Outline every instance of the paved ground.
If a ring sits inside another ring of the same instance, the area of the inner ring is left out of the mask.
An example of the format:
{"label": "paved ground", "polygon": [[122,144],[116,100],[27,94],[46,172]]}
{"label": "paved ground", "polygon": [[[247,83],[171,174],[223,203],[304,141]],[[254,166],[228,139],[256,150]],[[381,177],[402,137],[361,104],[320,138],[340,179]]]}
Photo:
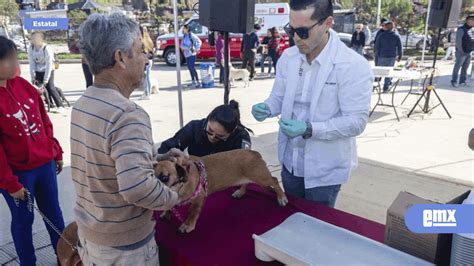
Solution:
{"label": "paved ground", "polygon": [[[474,173],[473,154],[467,147],[467,134],[473,126],[474,111],[473,102],[474,86],[453,89],[449,85],[449,73],[452,68],[453,62],[440,62],[440,75],[436,80],[438,92],[454,118],[448,119],[441,107],[428,114],[417,113],[408,119],[406,115],[416,100],[416,96],[410,96],[405,104],[396,108],[402,116],[401,121],[397,121],[392,109],[388,108],[377,109],[364,133],[358,140],[360,166],[353,174],[348,184],[343,187],[337,204],[338,208],[385,224],[386,210],[400,191],[409,191],[420,196],[443,202],[450,199],[474,186]],[[231,93],[231,98],[240,101],[243,124],[254,130],[253,147],[262,153],[272,171],[278,172],[280,168],[276,156],[276,133],[278,129],[276,120],[270,120],[259,124],[251,117],[250,110],[252,105],[265,99],[269,94],[274,80],[260,76],[249,88],[234,88]],[[155,66],[152,76],[160,81],[161,91],[149,101],[139,102],[151,115],[155,141],[160,142],[171,136],[179,127],[179,121],[175,69],[167,67],[161,63]],[[60,176],[60,195],[65,221],[73,220],[74,190],[70,179],[69,114],[52,114],[51,118],[54,124],[57,137],[64,148],[66,169]],[[223,102],[223,87],[212,89],[185,90],[183,94],[185,122],[204,117],[216,106]],[[81,66],[77,64],[63,64],[55,77],[57,86],[61,87],[72,103],[81,95],[85,88]],[[8,262],[15,266],[14,256],[9,231],[10,215],[2,197],[0,203],[0,265]],[[34,225],[35,239],[38,243],[40,262],[44,265],[49,265],[54,263],[44,230],[44,226],[38,217]],[[409,87],[404,83],[397,91],[395,102],[399,104],[403,99]],[[185,81],[189,80],[189,74],[184,69],[182,73]],[[27,66],[22,66],[23,73],[28,74]],[[390,95],[384,95],[389,101]],[[373,102],[377,99],[374,93]],[[137,92],[134,99],[141,93]]]}

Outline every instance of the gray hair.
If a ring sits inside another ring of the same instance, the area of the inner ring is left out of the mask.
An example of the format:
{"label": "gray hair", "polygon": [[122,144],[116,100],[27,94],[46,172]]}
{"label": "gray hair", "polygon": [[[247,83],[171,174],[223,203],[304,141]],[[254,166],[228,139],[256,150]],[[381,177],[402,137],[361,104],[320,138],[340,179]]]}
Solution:
{"label": "gray hair", "polygon": [[131,56],[134,41],[140,34],[139,26],[136,22],[119,13],[115,13],[111,15],[92,14],[81,26],[79,33],[80,38],[78,46],[82,54],[85,58],[93,74],[97,75],[104,69],[112,68],[115,64],[114,54],[118,49]]}

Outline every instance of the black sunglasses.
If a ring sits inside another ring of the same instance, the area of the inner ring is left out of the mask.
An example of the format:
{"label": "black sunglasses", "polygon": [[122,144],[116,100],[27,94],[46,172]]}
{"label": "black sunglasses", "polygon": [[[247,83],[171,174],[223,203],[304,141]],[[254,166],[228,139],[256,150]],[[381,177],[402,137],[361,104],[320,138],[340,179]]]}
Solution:
{"label": "black sunglasses", "polygon": [[308,39],[310,31],[316,26],[321,24],[328,18],[323,18],[310,27],[305,27],[293,28],[289,23],[284,27],[284,31],[290,36],[288,37],[294,38],[295,33],[298,34],[299,38],[304,39]]}

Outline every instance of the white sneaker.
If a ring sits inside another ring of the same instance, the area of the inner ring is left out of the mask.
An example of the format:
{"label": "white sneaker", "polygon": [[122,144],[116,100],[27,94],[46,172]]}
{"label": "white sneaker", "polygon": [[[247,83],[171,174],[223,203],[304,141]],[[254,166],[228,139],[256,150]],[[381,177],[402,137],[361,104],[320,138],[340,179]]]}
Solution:
{"label": "white sneaker", "polygon": [[62,107],[57,107],[59,108],[55,108],[57,109],[53,111],[55,113],[62,114],[67,112],[68,110],[66,108]]}
{"label": "white sneaker", "polygon": [[149,96],[144,95],[140,97],[139,100],[151,100],[151,97]]}

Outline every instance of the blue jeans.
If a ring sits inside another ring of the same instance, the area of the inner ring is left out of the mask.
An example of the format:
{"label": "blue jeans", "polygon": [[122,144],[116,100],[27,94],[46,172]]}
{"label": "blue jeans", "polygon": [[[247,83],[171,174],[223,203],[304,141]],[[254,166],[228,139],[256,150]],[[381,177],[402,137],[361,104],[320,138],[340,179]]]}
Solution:
{"label": "blue jeans", "polygon": [[198,74],[195,67],[196,57],[197,56],[191,56],[186,58],[187,64],[187,66],[190,72],[193,83],[199,83],[199,79]]}
{"label": "blue jeans", "polygon": [[272,62],[272,57],[267,54],[261,54],[260,66],[261,68],[261,73],[264,73],[265,63],[268,59],[269,64],[268,71],[269,75],[271,73],[273,61]]}
{"label": "blue jeans", "polygon": [[304,198],[311,201],[315,202],[328,207],[334,208],[341,185],[337,185],[305,189],[304,177],[299,177],[295,176],[291,173],[283,166],[281,174],[284,188],[286,194],[297,197]]}
{"label": "blue jeans", "polygon": [[352,46],[352,49],[359,54],[363,56],[363,49],[364,47],[360,45],[356,45]]}
{"label": "blue jeans", "polygon": [[219,63],[219,70],[220,68],[219,75],[219,83],[224,84],[225,74],[225,70],[224,65],[223,65]]}
{"label": "blue jeans", "polygon": [[455,56],[456,58],[455,63],[452,75],[452,82],[457,83],[459,71],[461,70],[461,74],[459,79],[459,83],[465,83],[466,81],[467,75],[467,71],[469,67],[471,60],[471,54],[469,53],[462,53],[458,51],[457,50]]}
{"label": "blue jeans", "polygon": [[[390,58],[379,57],[377,60],[377,66],[383,66],[392,67],[395,65],[396,57]],[[390,78],[385,78],[384,83],[383,91],[386,92],[391,84],[392,79]]]}
{"label": "blue jeans", "polygon": [[[16,171],[14,174],[18,177],[20,182],[31,194],[32,200],[36,200],[38,207],[52,222],[61,232],[64,230],[64,222],[58,199],[58,189],[56,171],[56,163],[52,161],[36,169],[28,171]],[[0,189],[0,192],[4,197],[10,210],[12,218],[11,227],[11,231],[16,251],[20,261],[20,265],[35,265],[36,261],[35,252],[32,236],[32,227],[34,219],[34,209],[32,213],[28,209],[26,201],[20,201],[19,207],[16,206],[14,200],[7,191]],[[45,222],[50,238],[53,247],[56,253],[56,247],[60,236]]]}
{"label": "blue jeans", "polygon": [[151,59],[149,62],[150,63],[146,65],[145,74],[145,82],[144,91],[144,95],[147,96],[151,95],[151,70],[153,63]]}

